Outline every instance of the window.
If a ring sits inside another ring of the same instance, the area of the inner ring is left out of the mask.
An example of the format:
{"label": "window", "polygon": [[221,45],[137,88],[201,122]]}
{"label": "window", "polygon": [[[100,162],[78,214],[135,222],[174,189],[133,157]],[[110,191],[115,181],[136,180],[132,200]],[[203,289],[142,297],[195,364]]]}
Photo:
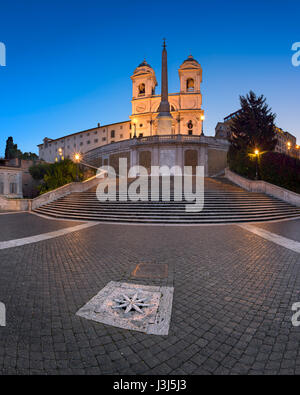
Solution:
{"label": "window", "polygon": [[103,136],[102,141],[106,141],[106,137],[104,137]]}
{"label": "window", "polygon": [[188,129],[193,129],[193,124],[191,120],[190,120],[187,125],[188,127]]}
{"label": "window", "polygon": [[188,78],[190,79],[187,79],[186,86],[188,92],[194,92],[194,80],[192,78]]}
{"label": "window", "polygon": [[90,133],[87,133],[87,136],[90,136]]}
{"label": "window", "polygon": [[96,136],[98,132],[96,131],[94,133]]}
{"label": "window", "polygon": [[94,139],[94,143],[98,143],[98,139]]}
{"label": "window", "polygon": [[80,142],[80,146],[84,145],[83,144],[83,142]]}
{"label": "window", "polygon": [[112,140],[111,143],[112,143],[116,142]]}
{"label": "window", "polygon": [[15,182],[11,182],[9,185],[9,192],[12,193],[17,193],[17,184]]}
{"label": "window", "polygon": [[88,139],[87,144],[90,144],[90,140],[89,141]]}
{"label": "window", "polygon": [[120,134],[120,139],[124,138],[123,137],[123,134]]}
{"label": "window", "polygon": [[121,131],[123,128],[122,124],[120,127]]}
{"label": "window", "polygon": [[193,131],[192,130],[188,130],[188,135],[192,135],[193,133]]}
{"label": "window", "polygon": [[145,85],[146,84],[142,83],[138,86],[139,96],[144,96],[145,94]]}
{"label": "window", "polygon": [[80,135],[80,139],[81,138],[84,136]]}
{"label": "window", "polygon": [[143,126],[143,124],[140,124],[139,127],[142,128]]}
{"label": "window", "polygon": [[111,130],[111,138],[114,138],[115,136],[115,130]]}
{"label": "window", "polygon": [[143,133],[139,133],[139,138],[142,138],[143,137]]}
{"label": "window", "polygon": [[0,182],[0,195],[3,194],[4,194],[4,183],[2,182]]}

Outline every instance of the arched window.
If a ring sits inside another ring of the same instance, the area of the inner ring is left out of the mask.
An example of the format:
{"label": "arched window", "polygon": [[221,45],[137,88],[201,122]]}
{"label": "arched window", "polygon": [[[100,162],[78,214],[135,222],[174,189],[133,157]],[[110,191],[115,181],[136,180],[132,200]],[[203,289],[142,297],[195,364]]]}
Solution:
{"label": "arched window", "polygon": [[139,92],[139,96],[144,96],[145,94],[145,84],[143,83],[141,84],[140,84],[138,88]]}
{"label": "arched window", "polygon": [[194,80],[192,78],[188,78],[190,79],[187,79],[186,83],[186,87],[188,92],[194,92]]}

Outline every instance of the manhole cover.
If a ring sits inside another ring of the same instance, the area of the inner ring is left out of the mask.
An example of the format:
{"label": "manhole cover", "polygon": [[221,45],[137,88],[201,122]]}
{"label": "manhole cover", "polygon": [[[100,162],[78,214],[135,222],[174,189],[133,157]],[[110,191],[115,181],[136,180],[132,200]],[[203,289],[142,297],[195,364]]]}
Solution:
{"label": "manhole cover", "polygon": [[165,287],[151,286],[114,282],[112,281],[75,314],[79,316],[105,324],[131,330],[135,330],[149,334],[164,335],[168,334],[171,316],[173,295],[173,287]]}
{"label": "manhole cover", "polygon": [[134,277],[139,278],[160,279],[167,278],[168,276],[168,265],[166,264],[144,263],[139,263],[133,271],[131,275]]}

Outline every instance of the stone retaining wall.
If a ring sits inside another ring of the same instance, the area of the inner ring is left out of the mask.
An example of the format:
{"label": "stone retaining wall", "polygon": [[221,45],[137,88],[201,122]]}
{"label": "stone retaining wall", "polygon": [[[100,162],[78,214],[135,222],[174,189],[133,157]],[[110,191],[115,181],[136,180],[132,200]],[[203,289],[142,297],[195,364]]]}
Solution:
{"label": "stone retaining wall", "polygon": [[74,192],[82,192],[91,188],[99,183],[99,179],[94,176],[89,179],[85,181],[77,183],[75,182],[65,185],[52,191],[46,193],[33,199],[19,199],[7,198],[0,196],[0,210],[9,211],[30,211],[49,203],[62,197]]}
{"label": "stone retaining wall", "polygon": [[244,189],[251,192],[265,193],[266,194],[274,197],[296,206],[300,207],[300,194],[296,193],[270,183],[264,181],[258,180],[259,181],[254,180],[250,180],[243,177],[231,171],[227,168],[225,171],[225,177],[234,183],[238,185]]}

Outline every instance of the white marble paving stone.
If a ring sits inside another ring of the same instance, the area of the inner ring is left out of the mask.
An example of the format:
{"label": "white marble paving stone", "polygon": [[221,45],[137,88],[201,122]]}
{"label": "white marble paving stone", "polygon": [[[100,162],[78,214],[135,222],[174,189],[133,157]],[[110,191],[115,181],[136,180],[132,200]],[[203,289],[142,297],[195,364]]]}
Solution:
{"label": "white marble paving stone", "polygon": [[[151,286],[139,284],[123,283],[111,281],[96,295],[75,314],[78,316],[104,324],[113,326],[125,329],[143,332],[147,334],[162,335],[168,335],[171,317],[174,287],[169,287]],[[147,302],[150,306],[142,308],[144,314],[134,311],[125,314],[124,310],[120,309],[113,309],[117,304],[114,300],[124,294],[131,296],[138,292],[141,297],[147,297]]]}

